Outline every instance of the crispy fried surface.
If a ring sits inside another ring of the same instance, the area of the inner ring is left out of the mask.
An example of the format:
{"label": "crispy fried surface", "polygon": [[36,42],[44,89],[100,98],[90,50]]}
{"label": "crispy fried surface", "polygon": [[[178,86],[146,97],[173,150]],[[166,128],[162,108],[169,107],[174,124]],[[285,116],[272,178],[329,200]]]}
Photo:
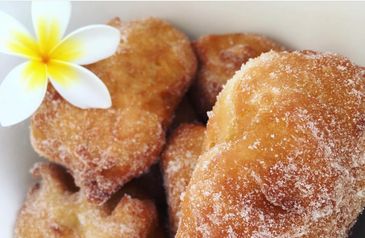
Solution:
{"label": "crispy fried surface", "polygon": [[201,152],[205,131],[205,126],[198,124],[182,124],[173,132],[165,150],[161,157],[161,164],[164,180],[164,184],[167,195],[170,226],[171,234],[175,235],[181,215],[180,207],[181,199],[190,180],[191,175],[195,166],[196,161]]}
{"label": "crispy fried surface", "polygon": [[60,97],[53,89],[49,88],[45,101],[32,119],[31,130],[33,147],[41,155],[70,169],[76,181],[90,201],[103,203],[120,187],[132,178],[144,172],[156,161],[164,143],[164,133],[172,118],[173,112],[190,83],[196,68],[196,60],[187,37],[182,33],[164,21],[152,18],[122,23],[116,18],[110,23],[121,31],[122,39],[117,53],[112,57],[87,67],[102,79],[108,88],[112,98],[113,107],[107,110],[81,110],[72,106]]}
{"label": "crispy fried surface", "polygon": [[114,107],[122,108],[127,107],[137,107],[156,114],[165,126],[169,124],[176,107],[190,84],[196,70],[196,59],[189,40],[185,34],[181,32],[165,21],[154,18],[149,18],[144,20],[140,20],[123,23],[116,21],[110,23],[121,31],[122,38],[120,46],[116,55],[103,61],[90,66],[89,68],[99,76],[106,84],[113,98],[113,103]]}
{"label": "crispy fried surface", "polygon": [[216,97],[221,90],[224,84],[233,76],[235,71],[239,70],[242,64],[247,62],[250,58],[254,58],[260,55],[261,53],[273,50],[282,51],[283,47],[277,43],[263,36],[252,34],[226,34],[222,35],[209,35],[199,38],[193,45],[199,61],[200,67],[197,78],[193,85],[192,92],[192,97],[199,112],[202,116],[206,117],[206,112],[211,110],[216,101]]}
{"label": "crispy fried surface", "polygon": [[83,195],[72,183],[72,177],[64,171],[64,169],[57,165],[43,163],[45,164],[38,164],[33,171],[34,176],[41,176],[43,180],[32,188],[18,216],[16,227],[16,237],[21,238],[51,238],[55,237],[60,238],[115,238],[119,237],[128,238],[155,237],[156,228],[158,223],[157,218],[157,213],[154,205],[151,201],[137,199],[125,194],[115,204],[112,208],[105,206],[99,207],[86,201]]}
{"label": "crispy fried surface", "polygon": [[365,169],[364,142],[365,122],[365,71],[344,58],[336,55],[311,52],[276,53],[270,52],[250,61],[229,81],[220,95],[208,122],[205,146],[207,151],[199,157],[182,205],[182,216],[178,231],[177,237],[303,237],[335,237],[347,237],[348,231],[365,205],[364,185]]}
{"label": "crispy fried surface", "polygon": [[[120,192],[127,192],[134,197],[142,199],[148,199],[153,201],[156,206],[159,220],[159,226],[155,233],[151,238],[157,238],[168,237],[168,230],[166,224],[168,223],[167,212],[166,198],[164,189],[163,184],[163,180],[161,172],[159,162],[150,167],[148,172],[144,173],[139,178],[135,178],[122,188]],[[116,196],[114,194],[112,198]]]}

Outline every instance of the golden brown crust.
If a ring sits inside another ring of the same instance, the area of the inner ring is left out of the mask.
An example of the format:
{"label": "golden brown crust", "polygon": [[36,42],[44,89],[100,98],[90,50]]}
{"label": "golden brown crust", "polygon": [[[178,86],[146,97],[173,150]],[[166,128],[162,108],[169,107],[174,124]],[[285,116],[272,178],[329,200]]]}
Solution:
{"label": "golden brown crust", "polygon": [[75,191],[75,187],[71,183],[72,177],[64,171],[64,169],[57,165],[44,163],[36,165],[33,171],[34,176],[41,176],[42,180],[31,189],[23,206],[18,216],[17,220],[15,233],[17,238],[50,238],[54,237],[61,238],[90,238],[94,237],[103,238],[109,238],[126,237],[133,238],[150,237],[156,229],[158,225],[156,210],[152,201],[136,199],[126,194],[117,202],[116,207],[111,210],[104,206],[100,207],[90,203],[84,199],[82,192]]}
{"label": "golden brown crust", "polygon": [[33,118],[31,126],[32,142],[34,148],[39,154],[51,160],[62,164],[71,170],[77,184],[86,194],[90,201],[101,203],[105,202],[112,193],[132,178],[137,176],[147,170],[156,161],[164,143],[165,130],[172,119],[173,112],[190,84],[196,68],[196,60],[188,39],[185,35],[164,21],[153,18],[142,20],[120,23],[119,19],[113,19],[110,23],[121,31],[121,42],[116,54],[109,58],[87,67],[100,77],[108,88],[112,98],[113,106],[107,110],[80,110],[70,105],[64,100],[50,87],[45,100]]}
{"label": "golden brown crust", "polygon": [[44,102],[32,121],[32,144],[36,151],[41,155],[64,165],[71,169],[77,183],[91,200],[104,201],[123,184],[132,178],[146,170],[149,166],[155,162],[164,142],[164,133],[155,115],[145,111],[129,108],[122,109],[94,110],[83,111],[68,104],[56,94],[54,90],[50,89]]}
{"label": "golden brown crust", "polygon": [[201,153],[202,146],[205,133],[205,126],[198,124],[182,124],[173,132],[161,157],[161,164],[164,180],[164,184],[167,195],[169,215],[171,235],[175,235],[180,217],[180,205],[181,199],[190,180],[190,177],[193,171],[197,159]]}
{"label": "golden brown crust", "polygon": [[185,34],[181,32],[165,21],[155,18],[147,18],[145,19],[121,23],[114,19],[112,25],[118,28],[121,32],[122,37],[120,46],[116,55],[110,58],[92,65],[89,68],[99,76],[106,84],[113,98],[113,105],[117,107],[137,107],[158,115],[164,127],[169,124],[176,107],[189,86],[196,71],[197,60],[190,44],[190,41]]}
{"label": "golden brown crust", "polygon": [[220,95],[208,122],[205,144],[206,152],[199,157],[182,205],[182,217],[177,237],[308,237],[347,237],[348,231],[365,205],[365,185],[363,181],[365,174],[365,118],[365,71],[342,57],[332,54],[324,54],[313,52],[270,52],[250,61],[229,81]]}
{"label": "golden brown crust", "polygon": [[280,51],[284,49],[281,45],[263,36],[252,34],[238,34],[209,35],[203,36],[193,43],[199,62],[200,66],[196,80],[193,85],[192,90],[192,94],[196,107],[200,114],[206,116],[206,112],[211,110],[216,101],[216,97],[221,90],[223,86],[233,75],[235,71],[239,70],[242,64],[247,62],[250,58],[254,58],[265,52],[272,50]]}

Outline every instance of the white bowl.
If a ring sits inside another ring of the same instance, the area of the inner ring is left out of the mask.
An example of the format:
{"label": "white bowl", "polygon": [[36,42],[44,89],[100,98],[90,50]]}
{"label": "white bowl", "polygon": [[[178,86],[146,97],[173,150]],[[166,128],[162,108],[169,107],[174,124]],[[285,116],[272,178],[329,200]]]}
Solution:
{"label": "white bowl", "polygon": [[[123,20],[127,20],[152,16],[160,17],[169,21],[185,32],[193,39],[204,34],[236,32],[252,32],[264,34],[277,40],[294,49],[307,49],[336,52],[348,57],[358,64],[365,65],[365,2],[321,2],[220,2],[74,2],[73,11],[69,31],[84,25],[95,23],[103,23],[112,17],[118,16]],[[0,128],[0,238],[7,238],[12,237],[13,227],[17,212],[21,205],[32,179],[28,172],[34,162],[40,159],[32,150],[29,140],[29,125],[27,121],[16,126],[8,128]],[[31,29],[30,2],[0,2],[0,9],[13,15]],[[0,55],[0,81],[19,60]]]}

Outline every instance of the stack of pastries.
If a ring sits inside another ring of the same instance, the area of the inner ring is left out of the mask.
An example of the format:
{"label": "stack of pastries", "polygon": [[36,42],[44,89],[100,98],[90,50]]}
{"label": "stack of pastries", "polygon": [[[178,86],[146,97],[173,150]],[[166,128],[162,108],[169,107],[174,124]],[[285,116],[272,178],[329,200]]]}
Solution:
{"label": "stack of pastries", "polygon": [[156,238],[164,237],[201,238],[272,238],[276,237],[337,238],[348,237],[350,230],[365,206],[365,70],[340,55],[310,51],[286,51],[285,47],[263,36],[252,34],[232,34],[203,36],[192,43],[186,35],[165,21],[154,18],[125,22],[115,18],[109,24],[119,29],[122,37],[118,50],[112,57],[88,66],[107,86],[112,98],[112,107],[106,110],[78,109],[68,103],[50,86],[45,100],[31,120],[31,139],[34,149],[50,162],[36,163],[31,174],[41,179],[30,190],[17,219],[15,234],[18,238]]}

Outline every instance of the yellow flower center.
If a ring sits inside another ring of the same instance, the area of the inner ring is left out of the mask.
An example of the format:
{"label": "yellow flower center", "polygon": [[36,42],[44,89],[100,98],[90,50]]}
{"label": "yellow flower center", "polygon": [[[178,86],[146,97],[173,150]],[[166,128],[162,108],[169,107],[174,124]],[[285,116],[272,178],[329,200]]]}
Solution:
{"label": "yellow flower center", "polygon": [[32,60],[36,60],[41,62],[45,64],[49,64],[53,60],[68,62],[74,60],[82,55],[82,50],[81,43],[75,40],[76,39],[70,40],[70,39],[60,44],[61,38],[61,32],[59,24],[55,21],[48,22],[44,20],[38,20],[37,30],[38,40],[34,39],[28,35],[21,32],[13,32],[14,36],[13,38],[14,40],[9,43],[9,47],[13,52],[26,57]]}
{"label": "yellow flower center", "polygon": [[61,43],[61,31],[59,25],[56,21],[52,21],[38,20],[37,33],[38,38],[37,40],[22,32],[13,32],[14,36],[14,40],[9,43],[9,48],[15,53],[28,58],[30,62],[24,72],[24,78],[27,84],[30,89],[41,85],[47,78],[48,73],[53,75],[60,85],[65,86],[70,83],[70,79],[75,78],[76,74],[66,63],[71,61],[81,56],[82,52],[82,48],[80,42],[73,40],[67,40]]}
{"label": "yellow flower center", "polygon": [[50,57],[47,53],[46,55],[42,55],[41,58],[41,62],[45,64],[48,64],[50,61]]}

